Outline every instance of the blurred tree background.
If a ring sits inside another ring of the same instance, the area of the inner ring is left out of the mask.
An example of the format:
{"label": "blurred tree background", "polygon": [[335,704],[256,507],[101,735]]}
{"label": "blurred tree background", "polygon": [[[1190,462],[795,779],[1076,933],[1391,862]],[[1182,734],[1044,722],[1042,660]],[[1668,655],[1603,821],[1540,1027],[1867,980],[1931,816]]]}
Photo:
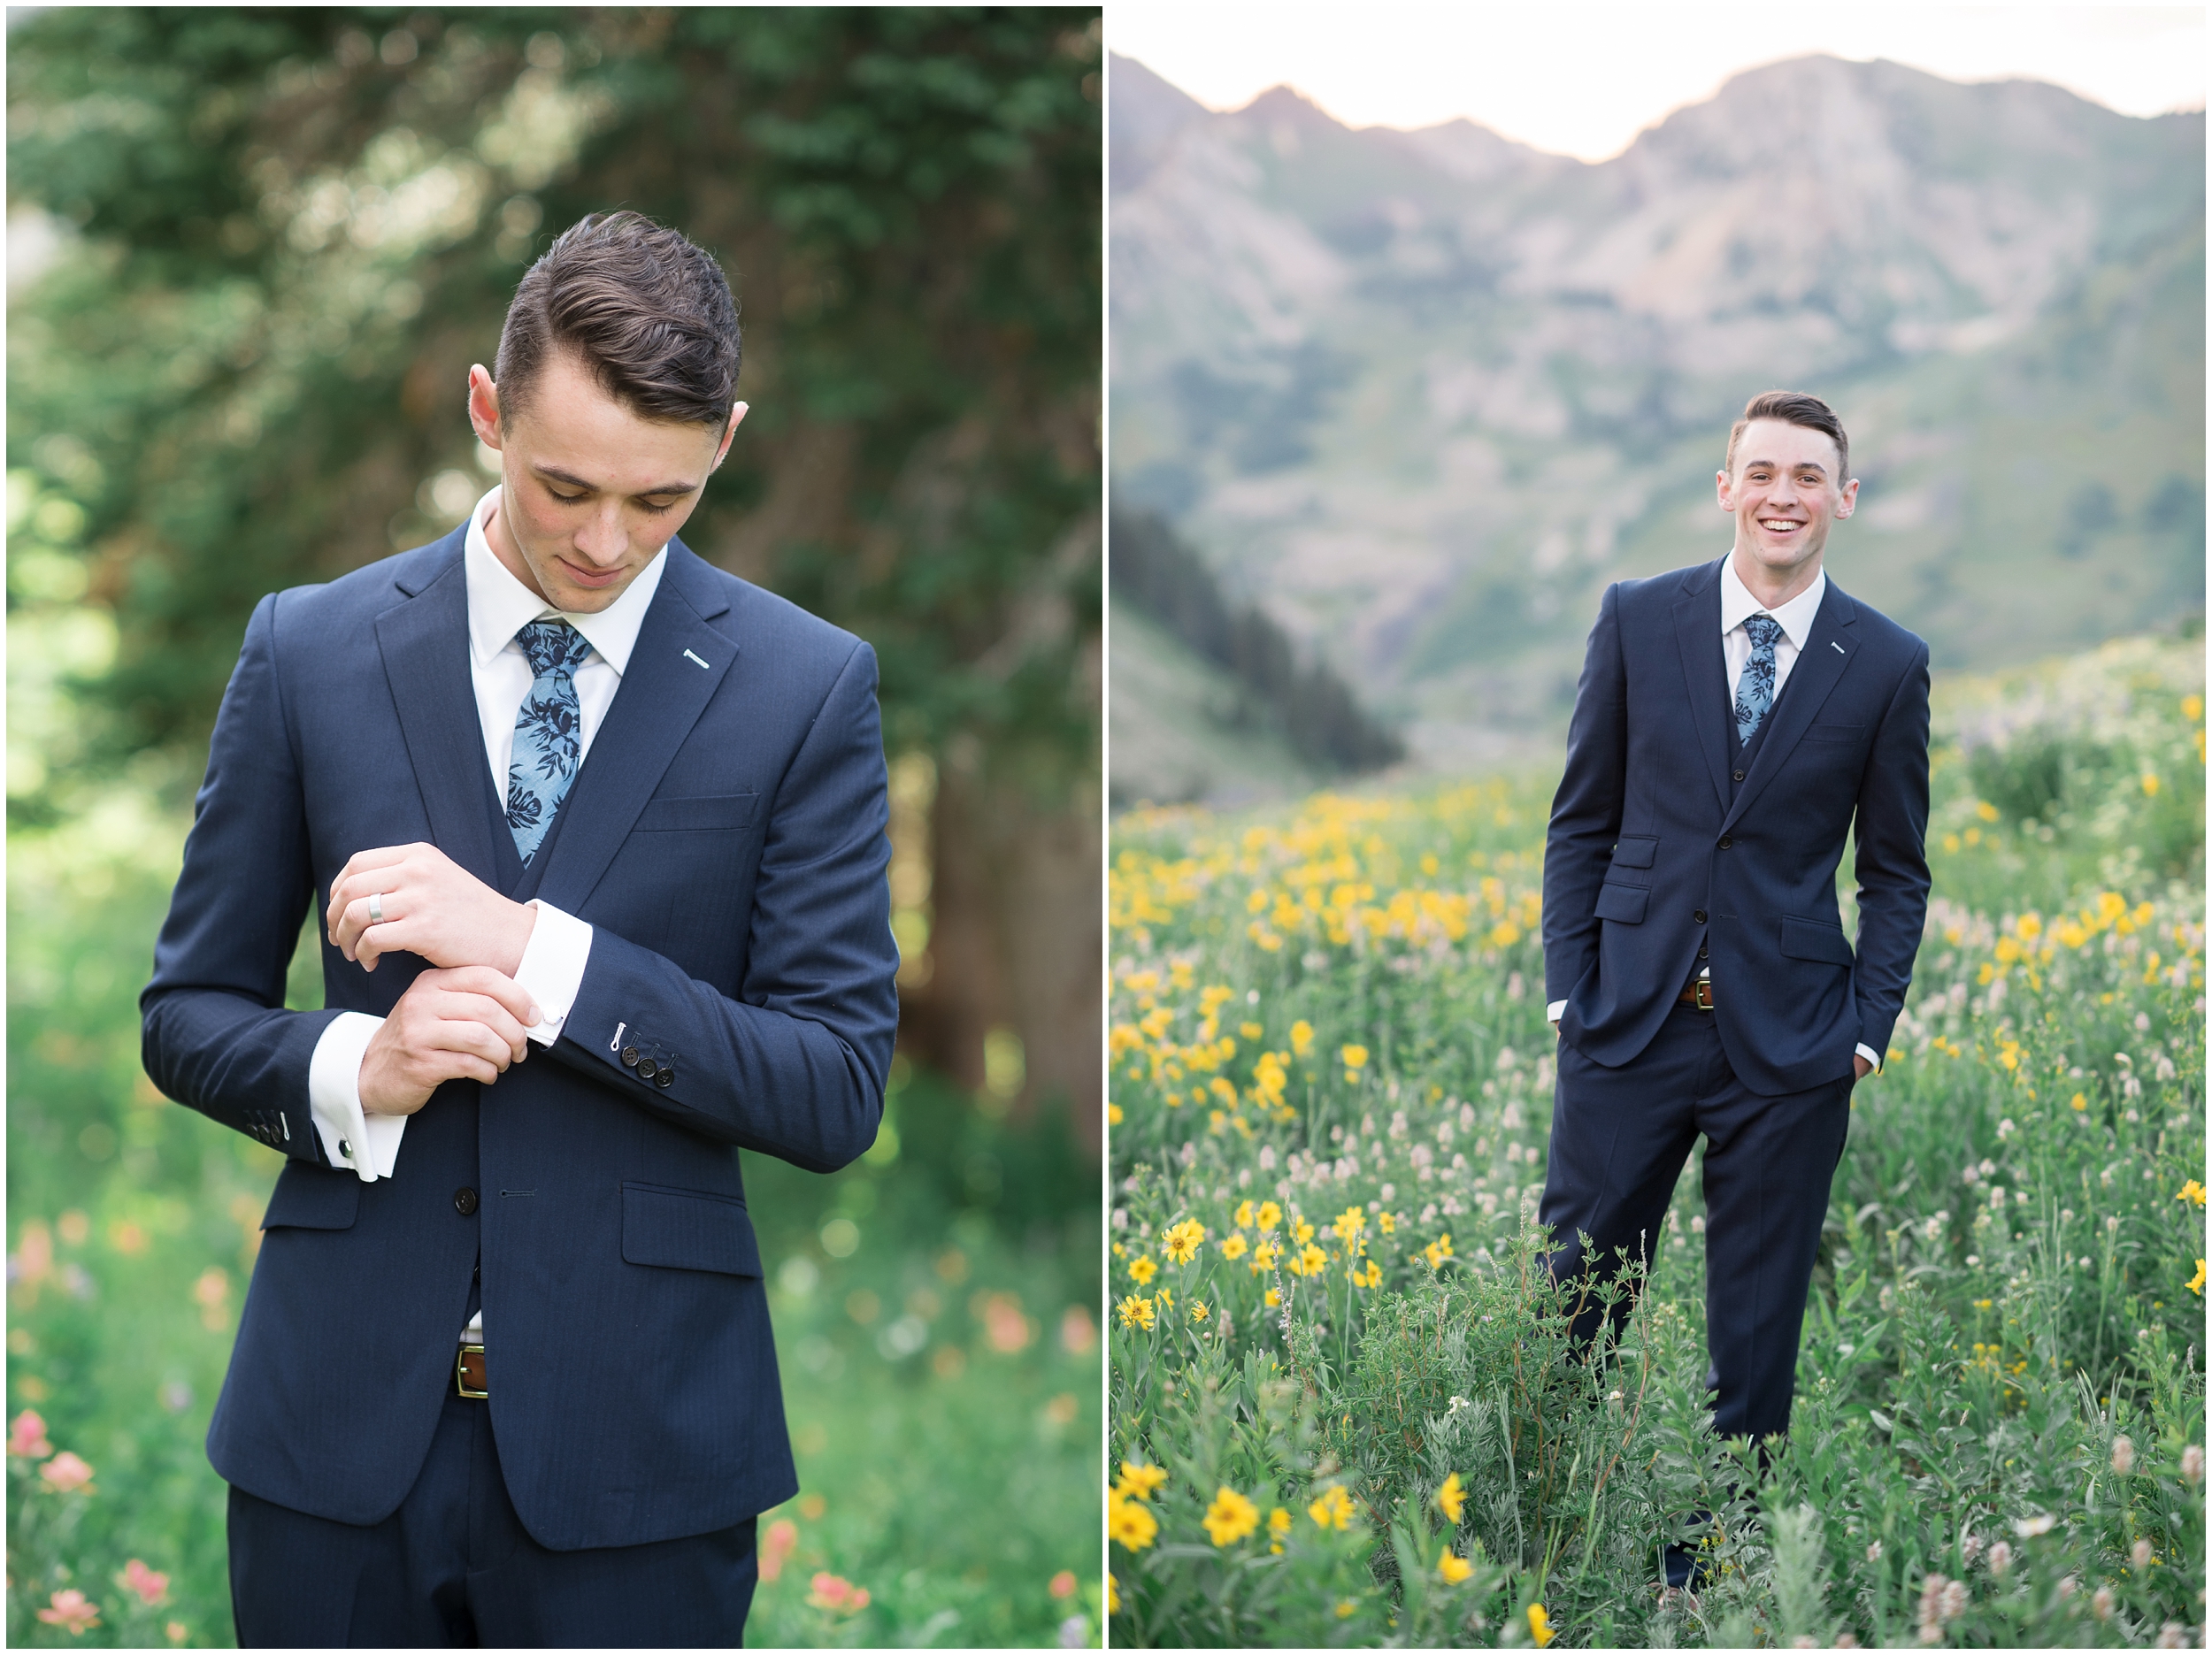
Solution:
{"label": "blurred tree background", "polygon": [[[155,1099],[136,1074],[135,1005],[220,694],[254,601],[443,534],[494,479],[463,413],[468,366],[490,360],[513,285],[552,235],[586,212],[627,205],[680,228],[724,263],[745,318],[745,430],[684,535],[695,551],[867,637],[881,657],[903,1019],[887,1133],[867,1161],[828,1181],[751,1162],[786,1352],[803,1482],[828,1467],[830,1514],[801,1511],[792,1570],[876,1568],[872,1605],[769,1583],[755,1632],[800,1641],[1009,1641],[1094,1629],[1097,1255],[1100,595],[1101,43],[1095,10],[364,9],[17,9],[9,34],[9,647],[11,1391],[101,1474],[90,1497],[9,1460],[20,1557],[102,1605],[107,1635],[224,1638],[219,1488],[197,1452],[274,1159]],[[882,1456],[923,1452],[1035,1509],[961,1540],[921,1513],[927,1477]],[[67,1641],[40,1582],[12,1595],[12,1635]],[[157,1603],[108,1579],[131,1546],[174,1576]]]}

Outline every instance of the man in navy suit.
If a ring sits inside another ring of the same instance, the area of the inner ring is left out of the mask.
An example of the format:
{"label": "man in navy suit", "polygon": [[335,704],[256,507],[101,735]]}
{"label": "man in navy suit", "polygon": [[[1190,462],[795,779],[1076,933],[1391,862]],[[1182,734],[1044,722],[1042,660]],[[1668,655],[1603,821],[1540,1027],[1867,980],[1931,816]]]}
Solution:
{"label": "man in navy suit", "polygon": [[[1928,649],[1923,641],[1828,581],[1822,563],[1832,525],[1852,515],[1857,494],[1842,423],[1817,397],[1773,391],[1753,398],[1732,430],[1717,493],[1736,525],[1732,551],[1718,562],[1609,587],[1590,637],[1546,846],[1543,918],[1548,1012],[1561,1038],[1550,1161],[1539,1217],[1553,1229],[1555,1277],[1611,1272],[1623,1253],[1647,1261],[1694,1141],[1705,1136],[1709,1338],[1716,1429],[1759,1439],[1787,1429],[1805,1298],[1856,1080],[1880,1069],[1921,939],[1928,890]],[[1859,924],[1855,951],[1840,922],[1834,878],[1847,836],[1855,835]],[[1684,1584],[1689,1562],[1677,1552],[1670,1582]],[[1601,1313],[1589,1308],[1578,1330],[1594,1335]]]}
{"label": "man in navy suit", "polygon": [[[218,719],[193,831],[142,1006],[146,1069],[165,1092],[286,1153],[208,1450],[230,1485],[231,1579],[242,1644],[737,1644],[754,1589],[754,1516],[795,1493],[759,1257],[741,1178],[741,1147],[828,1172],[874,1139],[897,1018],[887,894],[887,785],[869,646],[697,558],[674,539],[742,418],[736,310],[714,260],[674,232],[625,212],[574,226],[523,279],[490,372],[471,370],[471,421],[500,458],[501,484],[444,540],[257,605]],[[326,1009],[284,1010],[286,970],[306,907],[320,900]]]}

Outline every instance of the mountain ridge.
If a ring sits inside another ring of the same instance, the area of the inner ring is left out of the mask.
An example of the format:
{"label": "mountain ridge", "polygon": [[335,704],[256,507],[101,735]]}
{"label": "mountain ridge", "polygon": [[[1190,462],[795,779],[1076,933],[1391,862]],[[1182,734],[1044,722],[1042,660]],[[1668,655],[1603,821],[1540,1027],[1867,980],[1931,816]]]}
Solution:
{"label": "mountain ridge", "polygon": [[1781,384],[1828,395],[1851,427],[1866,510],[1833,543],[1839,580],[1928,634],[1940,664],[1999,666],[2202,609],[2202,501],[2203,115],[2126,117],[2039,81],[1956,84],[1902,65],[1811,57],[1749,69],[1599,164],[1544,154],[1464,121],[1422,129],[1348,128],[1286,88],[1216,114],[1130,58],[1113,58],[1110,81],[1112,436],[1117,485],[1198,545],[1230,591],[1259,604],[1443,762],[1471,728],[1560,724],[1596,594],[1606,580],[1710,559],[1728,545],[1709,483],[1727,425],[1749,395]]}

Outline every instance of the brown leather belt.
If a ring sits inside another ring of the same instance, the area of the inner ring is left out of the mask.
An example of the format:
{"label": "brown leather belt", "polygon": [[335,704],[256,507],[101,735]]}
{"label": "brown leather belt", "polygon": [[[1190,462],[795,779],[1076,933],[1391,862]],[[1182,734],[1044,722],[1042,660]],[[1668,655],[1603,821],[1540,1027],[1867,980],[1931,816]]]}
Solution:
{"label": "brown leather belt", "polygon": [[459,1350],[455,1369],[457,1391],[460,1397],[479,1399],[488,1398],[484,1345],[463,1345]]}
{"label": "brown leather belt", "polygon": [[1713,1003],[1710,978],[1701,977],[1684,987],[1678,998],[1678,1004],[1706,1011],[1713,1010]]}

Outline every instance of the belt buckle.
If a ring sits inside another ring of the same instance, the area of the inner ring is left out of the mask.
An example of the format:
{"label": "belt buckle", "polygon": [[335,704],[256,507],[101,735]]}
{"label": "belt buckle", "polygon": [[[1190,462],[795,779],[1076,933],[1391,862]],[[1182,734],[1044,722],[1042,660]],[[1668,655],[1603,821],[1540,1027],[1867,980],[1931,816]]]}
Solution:
{"label": "belt buckle", "polygon": [[1700,977],[1692,985],[1692,1002],[1695,1008],[1706,1011],[1713,1010],[1713,1004],[1710,978]]}
{"label": "belt buckle", "polygon": [[[462,1345],[457,1354],[455,1371],[457,1394],[464,1398],[486,1399],[488,1395],[488,1389],[470,1389],[467,1369],[467,1358],[472,1354],[481,1360],[486,1352],[484,1345]],[[488,1373],[480,1360],[479,1372],[485,1375],[488,1386]]]}

